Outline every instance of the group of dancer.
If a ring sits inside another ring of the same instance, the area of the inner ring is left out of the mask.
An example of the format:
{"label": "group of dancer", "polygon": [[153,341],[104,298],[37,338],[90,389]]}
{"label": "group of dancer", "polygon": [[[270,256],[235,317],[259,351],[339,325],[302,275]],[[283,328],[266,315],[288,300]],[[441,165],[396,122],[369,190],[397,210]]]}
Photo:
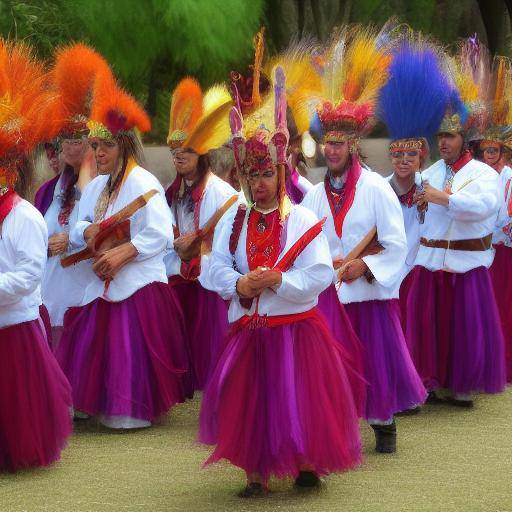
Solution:
{"label": "group of dancer", "polygon": [[[58,50],[50,68],[38,62],[24,44],[0,42],[0,352],[0,469],[13,470],[55,462],[72,430],[72,420],[93,417],[110,429],[147,428],[178,404],[203,391],[198,440],[215,447],[207,463],[224,459],[245,470],[248,479],[242,497],[265,496],[271,476],[294,478],[297,486],[316,487],[321,476],[353,468],[361,464],[360,418],[374,428],[377,453],[396,452],[396,415],[417,413],[426,401],[472,408],[475,393],[500,393],[512,379],[512,338],[508,306],[512,293],[512,205],[508,157],[512,148],[512,65],[505,56],[492,59],[476,37],[462,42],[452,54],[408,27],[389,22],[381,31],[354,25],[337,30],[325,48],[301,42],[266,62],[262,32],[256,36],[254,65],[203,92],[194,78],[183,78],[172,94],[168,143],[177,177],[166,190],[144,166],[140,134],[150,130],[150,119],[136,101],[119,86],[108,63],[92,49],[79,43]],[[365,165],[359,144],[379,121],[388,128],[393,175],[385,178]],[[312,186],[307,177],[299,141],[308,130],[323,150],[327,168],[323,182]],[[38,190],[33,206],[23,198],[30,183],[30,158],[37,147],[44,147],[55,176]],[[213,173],[208,154],[221,147],[233,154],[233,166],[222,179]],[[437,141],[441,159],[426,169],[430,143]]]}

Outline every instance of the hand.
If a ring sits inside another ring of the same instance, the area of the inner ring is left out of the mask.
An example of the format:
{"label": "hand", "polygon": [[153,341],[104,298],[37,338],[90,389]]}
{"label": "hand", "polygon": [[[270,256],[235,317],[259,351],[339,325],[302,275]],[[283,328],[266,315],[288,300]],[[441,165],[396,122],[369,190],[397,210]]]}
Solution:
{"label": "hand", "polygon": [[252,285],[247,274],[238,279],[236,286],[236,291],[238,295],[242,298],[250,299],[256,297],[259,293]]}
{"label": "hand", "polygon": [[182,235],[174,240],[174,248],[182,261],[189,261],[200,254],[201,244],[202,239],[198,236],[196,232],[191,232]]}
{"label": "hand", "polygon": [[48,244],[48,256],[54,256],[62,254],[66,252],[69,242],[69,237],[67,233],[60,233],[49,237]]}
{"label": "hand", "polygon": [[282,275],[280,271],[269,269],[263,267],[259,267],[247,275],[247,276],[251,285],[253,289],[258,290],[258,294],[262,292],[265,288],[272,288],[281,284],[282,280]]}
{"label": "hand", "polygon": [[365,262],[361,259],[355,259],[350,261],[341,267],[338,273],[339,280],[342,282],[350,283],[363,276],[368,269],[368,267]]}
{"label": "hand", "polygon": [[93,246],[94,240],[96,236],[100,230],[100,228],[99,224],[91,224],[91,225],[87,227],[84,231],[84,238],[87,245],[90,250],[93,250]]}
{"label": "hand", "polygon": [[449,202],[449,196],[451,195],[444,191],[439,190],[434,187],[427,182],[424,182],[423,191],[417,194],[417,204],[421,207],[426,203],[432,203],[445,206],[448,206]]}
{"label": "hand", "polygon": [[128,242],[108,250],[98,255],[94,264],[93,265],[93,270],[100,279],[105,281],[113,279],[117,272],[126,264],[133,260],[138,255],[138,251],[131,242]]}
{"label": "hand", "polygon": [[343,266],[343,262],[344,262],[343,258],[338,258],[334,260],[333,261],[333,266],[335,270],[337,270]]}

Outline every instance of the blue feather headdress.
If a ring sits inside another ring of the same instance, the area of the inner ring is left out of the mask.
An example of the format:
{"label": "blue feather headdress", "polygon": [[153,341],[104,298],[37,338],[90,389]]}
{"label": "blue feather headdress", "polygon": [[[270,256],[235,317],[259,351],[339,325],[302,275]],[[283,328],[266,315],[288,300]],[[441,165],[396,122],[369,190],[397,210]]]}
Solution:
{"label": "blue feather headdress", "polygon": [[392,61],[389,70],[389,80],[381,90],[379,97],[379,117],[386,124],[393,146],[399,146],[398,141],[402,141],[403,150],[412,147],[419,149],[426,148],[425,139],[431,139],[437,132],[447,109],[450,98],[450,86],[448,80],[443,71],[438,48],[418,37],[409,36],[400,39],[391,51]]}

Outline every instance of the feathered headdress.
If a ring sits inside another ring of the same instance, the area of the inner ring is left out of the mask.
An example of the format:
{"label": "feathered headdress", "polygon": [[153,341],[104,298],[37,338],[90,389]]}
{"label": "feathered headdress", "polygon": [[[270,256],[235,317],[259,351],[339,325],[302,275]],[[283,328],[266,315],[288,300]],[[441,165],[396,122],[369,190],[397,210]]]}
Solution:
{"label": "feathered headdress", "polygon": [[487,104],[489,97],[491,77],[489,52],[485,46],[481,44],[476,35],[465,40],[461,43],[455,56],[447,58],[446,66],[452,82],[451,100],[449,104],[447,112],[439,129],[439,133],[457,133],[464,134],[467,140],[472,140],[480,136],[487,121]]}
{"label": "feathered headdress", "polygon": [[135,129],[141,132],[148,132],[151,128],[151,123],[149,117],[143,109],[131,95],[118,86],[114,79],[113,78],[105,80],[97,80],[94,87],[90,118],[87,124],[90,131],[89,138],[96,137],[106,139],[111,139],[123,133],[129,132]]}
{"label": "feathered headdress", "polygon": [[233,104],[227,87],[223,85],[215,85],[208,89],[204,95],[197,81],[191,78],[185,78],[176,87],[171,98],[170,123],[167,143],[172,150],[180,147],[192,149],[199,154],[205,154],[210,150],[222,146],[229,138],[230,133],[229,124],[229,112]]}
{"label": "feathered headdress", "polygon": [[380,91],[378,113],[388,130],[391,140],[390,151],[417,149],[425,156],[428,149],[427,140],[431,139],[437,132],[447,108],[450,90],[447,78],[442,69],[441,50],[420,35],[410,31],[401,35],[391,50],[392,60],[389,69],[389,79]]}
{"label": "feathered headdress", "polygon": [[62,126],[62,119],[59,115],[58,96],[47,87],[48,77],[42,64],[36,61],[31,49],[23,43],[11,43],[0,39],[0,194],[14,187],[19,174],[25,172],[25,164],[30,153],[39,143],[54,138]]}
{"label": "feathered headdress", "polygon": [[325,64],[322,79],[322,101],[317,108],[318,121],[321,126],[324,141],[344,141],[358,138],[368,133],[373,126],[375,109],[379,91],[386,81],[391,57],[374,29],[356,26],[344,28],[336,34],[324,57]]}
{"label": "feathered headdress", "polygon": [[490,110],[482,139],[495,142],[502,143],[508,142],[512,136],[512,63],[508,57],[497,56],[494,60],[493,71],[493,81],[494,89],[492,98],[490,104]]}
{"label": "feathered headdress", "polygon": [[231,142],[241,183],[247,199],[252,203],[252,199],[246,176],[252,171],[265,170],[277,167],[278,175],[278,198],[280,217],[283,222],[290,210],[291,204],[286,192],[285,186],[286,182],[286,153],[289,136],[287,128],[286,112],[287,108],[285,88],[285,77],[282,67],[275,68],[274,91],[273,95],[274,103],[274,113],[273,126],[267,125],[261,125],[250,133],[244,127],[244,119],[240,106],[237,101],[230,113],[230,123],[232,134]]}
{"label": "feathered headdress", "polygon": [[91,112],[93,91],[97,83],[101,81],[112,81],[113,77],[109,64],[99,53],[82,43],[77,43],[62,48],[57,51],[55,61],[51,73],[51,85],[58,93],[61,99],[60,106],[62,110],[62,116],[67,120],[61,131],[60,136],[64,138],[79,138],[88,133],[87,122]]}

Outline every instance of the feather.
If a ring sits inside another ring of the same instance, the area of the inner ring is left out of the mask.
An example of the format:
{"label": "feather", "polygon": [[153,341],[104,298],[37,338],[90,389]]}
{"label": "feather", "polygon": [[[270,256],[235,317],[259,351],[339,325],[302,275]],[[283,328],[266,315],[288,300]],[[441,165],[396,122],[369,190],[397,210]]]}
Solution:
{"label": "feather", "polygon": [[322,231],[322,228],[327,218],[324,217],[307,230],[288,250],[275,265],[273,269],[278,271],[285,272],[291,268],[298,256],[302,253],[312,240],[316,238]]}

